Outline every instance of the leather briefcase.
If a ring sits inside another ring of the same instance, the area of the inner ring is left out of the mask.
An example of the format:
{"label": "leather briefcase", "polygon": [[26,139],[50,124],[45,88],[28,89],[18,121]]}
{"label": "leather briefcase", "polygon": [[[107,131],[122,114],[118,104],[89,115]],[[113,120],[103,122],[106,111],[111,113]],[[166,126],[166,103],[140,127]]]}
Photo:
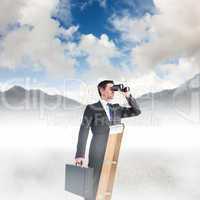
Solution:
{"label": "leather briefcase", "polygon": [[74,165],[66,164],[65,167],[65,190],[67,191],[83,197],[86,198],[92,198],[93,196],[93,179],[94,169],[89,167],[88,168]]}

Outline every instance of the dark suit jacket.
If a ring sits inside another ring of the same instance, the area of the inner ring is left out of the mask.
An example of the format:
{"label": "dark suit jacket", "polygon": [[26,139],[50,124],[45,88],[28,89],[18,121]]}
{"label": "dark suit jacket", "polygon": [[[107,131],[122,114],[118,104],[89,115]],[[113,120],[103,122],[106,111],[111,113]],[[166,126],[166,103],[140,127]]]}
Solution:
{"label": "dark suit jacket", "polygon": [[130,95],[130,96],[126,98],[130,107],[123,107],[118,104],[112,104],[113,120],[111,121],[110,122],[103,107],[100,101],[96,103],[87,105],[84,112],[81,125],[80,126],[76,153],[75,158],[80,157],[85,157],[85,152],[89,129],[91,126],[91,131],[93,135],[92,138],[90,145],[89,156],[89,161],[88,166],[93,167],[100,167],[102,163],[103,160],[109,132],[109,126],[121,123],[121,118],[131,117],[139,115],[141,111],[138,105],[132,95]]}

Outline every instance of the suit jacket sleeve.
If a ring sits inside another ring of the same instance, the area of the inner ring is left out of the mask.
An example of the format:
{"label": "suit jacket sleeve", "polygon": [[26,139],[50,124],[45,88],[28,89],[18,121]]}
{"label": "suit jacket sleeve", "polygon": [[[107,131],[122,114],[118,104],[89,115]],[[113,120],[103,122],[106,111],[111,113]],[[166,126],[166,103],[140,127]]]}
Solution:
{"label": "suit jacket sleeve", "polygon": [[80,157],[85,157],[85,152],[87,140],[88,136],[91,123],[93,116],[90,108],[89,105],[87,105],[84,111],[83,118],[82,116],[82,121],[80,126],[78,139],[76,155],[75,154],[75,158]]}
{"label": "suit jacket sleeve", "polygon": [[129,106],[130,104],[130,107],[126,107],[120,106],[121,114],[121,118],[131,117],[132,116],[136,116],[140,114],[141,112],[141,111],[138,104],[137,103],[134,97],[130,94],[130,96],[128,97],[126,97],[126,101],[127,99]]}

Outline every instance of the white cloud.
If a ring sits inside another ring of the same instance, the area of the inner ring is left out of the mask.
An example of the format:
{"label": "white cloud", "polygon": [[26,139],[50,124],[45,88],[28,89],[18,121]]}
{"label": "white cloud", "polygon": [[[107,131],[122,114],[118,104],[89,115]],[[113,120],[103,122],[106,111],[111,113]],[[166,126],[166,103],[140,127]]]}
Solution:
{"label": "white cloud", "polygon": [[179,0],[175,2],[171,0],[165,1],[156,0],[155,3],[160,12],[160,14],[153,16],[150,22],[152,30],[156,36],[153,40],[149,43],[144,44],[138,47],[133,50],[135,55],[135,62],[142,68],[154,68],[158,64],[162,62],[167,60],[176,58],[181,57],[198,59],[199,55],[200,42],[199,38],[200,30],[199,28],[200,24],[200,5],[194,0],[189,1],[187,0]]}
{"label": "white cloud", "polygon": [[[120,56],[120,52],[115,45],[114,42],[109,39],[107,35],[103,34],[100,38],[98,38],[91,34],[85,35],[81,35],[80,40],[78,43],[69,42],[64,44],[54,37],[60,34],[67,39],[73,38],[73,36],[78,30],[79,26],[70,26],[67,30],[59,27],[59,23],[51,18],[51,14],[54,13],[58,2],[57,0],[46,1],[32,0],[28,0],[24,6],[18,7],[18,13],[20,13],[18,20],[22,26],[16,30],[9,33],[4,39],[1,44],[3,50],[0,55],[0,66],[14,68],[22,63],[25,57],[30,57],[35,67],[38,65],[46,68],[49,73],[52,77],[61,76],[73,78],[75,74],[75,65],[77,61],[77,56],[86,55],[89,69],[88,73],[82,75],[81,77],[85,80],[92,80],[101,79],[105,77],[116,78],[122,77],[122,70],[115,68],[110,59]],[[30,27],[24,26],[26,24],[34,28],[30,30]],[[106,1],[100,1],[103,5]]]}
{"label": "white cloud", "polygon": [[[196,74],[198,73],[198,66],[194,67],[191,67],[191,61],[189,61],[185,59],[180,59],[178,64],[167,64],[159,66],[156,71],[151,71],[149,72],[129,80],[129,84],[136,96],[139,96],[145,93],[152,92],[157,92],[166,89],[173,89],[187,81],[188,79],[192,77]],[[157,73],[162,74],[160,78]]]}
{"label": "white cloud", "polygon": [[80,9],[83,11],[85,9],[90,6],[95,2],[98,2],[99,4],[102,8],[106,8],[107,2],[107,0],[90,0],[80,3],[81,5]]}
{"label": "white cloud", "polygon": [[[154,2],[158,12],[156,15],[150,16],[145,16],[140,19],[132,18],[128,15],[121,18],[115,16],[111,19],[115,29],[121,32],[122,40],[130,45],[131,44],[141,42],[135,46],[131,46],[130,61],[134,67],[134,80],[139,83],[144,80],[151,83],[151,87],[148,83],[149,90],[156,90],[176,87],[200,71],[199,65],[200,63],[200,42],[199,38],[200,32],[200,5],[194,0],[179,0],[175,1],[171,0],[155,0]],[[177,60],[179,63],[171,64],[163,64],[171,60]],[[141,85],[140,91],[143,91],[143,87],[147,87]],[[159,73],[162,73],[162,78],[159,78]],[[148,39],[148,42],[144,42],[144,39]]]}
{"label": "white cloud", "polygon": [[86,60],[88,64],[89,68],[89,70],[87,74],[86,73],[84,78],[92,80],[107,78],[115,79],[121,79],[123,76],[123,70],[121,70],[115,66],[114,65],[111,60],[113,58],[120,57],[120,52],[112,40],[109,40],[108,36],[106,34],[102,34],[100,38],[98,38],[91,34],[87,35],[82,35],[78,48],[80,52],[82,52],[83,55],[87,56]]}
{"label": "white cloud", "polygon": [[24,24],[32,25],[33,29],[29,30],[25,25],[15,31],[10,32],[4,39],[1,45],[2,45],[3,51],[0,56],[1,58],[1,66],[10,67],[15,67],[23,62],[24,57],[27,56],[31,58],[35,64],[45,67],[49,73],[53,77],[60,76],[69,77],[73,76],[74,72],[74,68],[75,60],[70,56],[64,54],[65,47],[55,36],[61,33],[68,37],[76,31],[77,31],[77,27],[71,27],[67,30],[63,30],[55,20],[51,19],[51,14],[57,3],[57,0],[46,1],[32,0],[27,1],[25,6],[22,6],[17,9],[20,14],[19,22],[23,25]]}
{"label": "white cloud", "polygon": [[[106,34],[102,34],[99,39],[92,34],[84,35],[80,35],[80,41],[76,43],[70,42],[63,44],[54,36],[61,34],[67,39],[71,39],[78,30],[79,26],[72,26],[66,30],[60,27],[55,20],[51,19],[51,15],[55,10],[58,0],[41,1],[37,0],[17,0],[13,2],[9,0],[3,0],[0,10],[0,30],[5,29],[6,25],[18,21],[22,26],[18,29],[11,32],[0,42],[1,53],[0,54],[0,66],[13,68],[18,66],[23,63],[26,56],[30,57],[35,66],[39,65],[46,68],[49,73],[52,77],[62,76],[66,77],[74,77],[75,70],[75,66],[78,56],[85,56],[89,71],[79,76],[83,80],[98,82],[103,79],[112,79],[116,81],[127,81],[127,84],[133,87],[137,95],[150,91],[155,91],[167,88],[172,88],[177,86],[195,74],[199,72],[200,50],[200,42],[199,38],[200,30],[200,7],[195,0],[179,0],[175,2],[172,0],[155,0],[155,5],[160,12],[153,16],[147,15],[140,19],[133,18],[129,15],[123,17],[113,16],[111,20],[116,30],[120,32],[123,40],[130,49],[131,53],[124,56],[123,49],[119,49],[116,45]],[[171,59],[179,59],[179,62],[175,64],[163,64],[163,62]],[[71,20],[70,12],[66,12],[65,18]],[[106,1],[99,1],[102,7],[106,6]],[[114,58],[119,58],[119,62],[111,62]],[[34,28],[30,30],[25,24],[31,25]],[[10,15],[5,14],[6,10],[10,10]],[[163,74],[163,78],[159,78],[157,74]],[[143,42],[147,39],[149,39],[148,43]],[[138,46],[133,46],[136,42]],[[128,60],[124,60],[125,56]]]}
{"label": "white cloud", "polygon": [[57,0],[57,4],[53,12],[53,16],[57,16],[55,17],[63,21],[61,22],[65,24],[63,25],[67,25],[67,26],[71,24],[72,20],[71,11],[71,5],[70,0]]}
{"label": "white cloud", "polygon": [[7,25],[15,22],[21,17],[21,13],[19,11],[24,5],[25,7],[25,0],[14,0],[16,1],[8,0],[1,0],[0,13],[0,31],[4,31],[3,30]]}
{"label": "white cloud", "polygon": [[100,4],[100,6],[104,7],[105,8],[107,4],[107,0],[98,0]]}
{"label": "white cloud", "polygon": [[62,29],[61,27],[59,33],[61,34],[66,38],[71,38],[75,32],[76,33],[78,30],[79,26],[72,26],[67,29]]}
{"label": "white cloud", "polygon": [[125,16],[122,18],[118,16],[114,15],[110,18],[110,21],[116,30],[120,32],[121,34],[122,39],[127,42],[140,42],[146,38],[147,36],[149,39],[149,31],[150,25],[149,23],[151,19],[150,15],[147,15],[140,19],[134,19],[130,16],[129,15]]}

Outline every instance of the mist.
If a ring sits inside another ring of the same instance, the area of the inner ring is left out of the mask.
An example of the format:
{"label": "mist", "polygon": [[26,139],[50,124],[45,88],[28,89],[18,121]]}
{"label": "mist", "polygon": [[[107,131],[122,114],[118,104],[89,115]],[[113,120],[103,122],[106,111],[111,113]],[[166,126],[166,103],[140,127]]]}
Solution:
{"label": "mist", "polygon": [[[200,194],[198,186],[200,182],[200,174],[199,170],[200,164],[199,151],[200,153],[199,130],[198,126],[170,126],[166,127],[160,126],[151,126],[141,127],[134,124],[134,118],[122,120],[125,124],[125,129],[119,158],[119,162],[113,192],[112,200],[130,199],[145,200],[154,199],[172,200],[177,199],[188,200],[199,200]],[[1,123],[0,158],[1,165],[0,170],[0,195],[3,200],[18,200],[47,199],[52,200],[57,199],[62,200],[81,200],[82,198],[64,190],[65,171],[65,164],[73,164],[75,154],[79,128],[81,117],[71,124],[62,122],[62,125],[43,120],[32,121],[16,120],[11,126],[6,123]],[[89,144],[92,136],[90,131],[86,151],[86,165],[88,161]],[[17,119],[15,115],[11,117]]]}

